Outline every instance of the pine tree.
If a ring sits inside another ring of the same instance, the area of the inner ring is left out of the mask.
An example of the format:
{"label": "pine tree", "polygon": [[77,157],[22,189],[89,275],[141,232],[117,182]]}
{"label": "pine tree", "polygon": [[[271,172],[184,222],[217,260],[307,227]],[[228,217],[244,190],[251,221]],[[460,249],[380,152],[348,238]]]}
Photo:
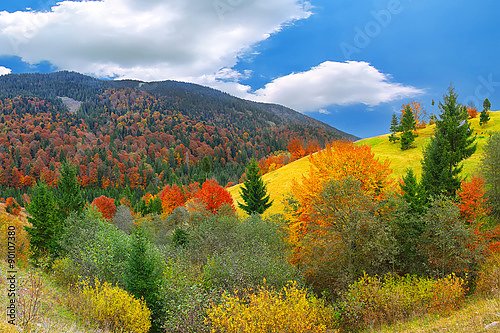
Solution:
{"label": "pine tree", "polygon": [[479,122],[480,126],[487,123],[490,120],[489,111],[491,107],[491,105],[490,101],[486,98],[483,103],[483,109],[481,113],[480,114],[480,120]]}
{"label": "pine tree", "polygon": [[403,114],[401,118],[401,128],[402,132],[401,139],[401,150],[406,150],[410,148],[415,139],[414,131],[416,128],[416,122],[413,114],[409,105],[407,105],[404,110]]}
{"label": "pine tree", "polygon": [[422,185],[428,196],[435,196],[442,194],[453,196],[460,187],[461,180],[459,176],[462,169],[460,162],[473,154],[476,149],[475,138],[468,122],[468,114],[466,108],[457,102],[458,97],[453,88],[449,88],[449,94],[444,97],[444,103],[438,104],[441,111],[440,118],[436,123],[436,127],[434,135],[424,151],[424,157],[422,161]]}
{"label": "pine tree", "polygon": [[397,132],[399,132],[400,128],[400,126],[398,118],[396,114],[394,113],[393,113],[391,121],[391,125],[390,128],[391,134],[389,137],[389,141],[394,143],[399,139],[397,136]]}
{"label": "pine tree", "polygon": [[42,258],[47,256],[52,257],[56,257],[59,252],[59,241],[60,237],[64,231],[63,224],[57,211],[57,204],[52,190],[44,183],[40,182],[33,189],[30,203],[27,207],[28,216],[28,220],[32,225],[25,227],[30,239],[31,249],[33,252],[33,258],[37,261]]}
{"label": "pine tree", "polygon": [[60,173],[60,177],[57,188],[57,203],[59,207],[59,211],[62,218],[66,218],[72,212],[81,213],[85,205],[85,200],[84,200],[81,187],[78,181],[76,167],[65,161],[61,166]]}
{"label": "pine tree", "polygon": [[261,214],[271,206],[272,202],[267,192],[266,186],[263,181],[260,172],[258,164],[253,158],[246,169],[246,179],[240,191],[240,193],[244,203],[238,202],[238,206],[250,215],[255,214]]}
{"label": "pine tree", "polygon": [[403,198],[408,204],[411,212],[420,213],[424,212],[425,202],[425,196],[423,192],[422,186],[418,183],[417,179],[411,167],[402,178],[403,182],[400,186],[403,193]]}
{"label": "pine tree", "polygon": [[133,231],[131,250],[128,262],[126,274],[126,289],[138,298],[143,298],[152,313],[152,325],[151,332],[161,332],[163,323],[166,315],[162,292],[164,289],[164,284],[163,273],[165,265],[163,257],[159,251],[148,239],[145,232],[142,228],[138,227]]}

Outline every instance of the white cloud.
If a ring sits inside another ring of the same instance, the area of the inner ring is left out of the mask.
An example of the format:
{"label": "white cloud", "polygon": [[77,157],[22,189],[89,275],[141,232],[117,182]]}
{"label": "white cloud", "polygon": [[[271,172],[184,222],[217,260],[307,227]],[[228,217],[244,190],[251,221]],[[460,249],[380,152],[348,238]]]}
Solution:
{"label": "white cloud", "polygon": [[61,69],[67,69],[100,76],[154,80],[194,78],[202,79],[206,75],[220,75],[219,70],[226,68],[231,68],[236,64],[238,57],[255,45],[294,21],[307,18],[312,15],[305,0],[189,0],[103,0],[99,1],[62,1],[46,12],[20,11],[12,13],[0,11],[0,55],[15,55],[32,64],[47,60]]}
{"label": "white cloud", "polygon": [[302,112],[310,112],[320,110],[333,105],[346,105],[362,103],[368,106],[375,106],[379,104],[422,94],[423,90],[413,87],[391,82],[389,75],[383,73],[368,63],[351,61],[345,62],[337,62],[327,61],[305,72],[295,73],[278,78],[274,80],[255,92],[256,98],[262,101],[283,104]]}
{"label": "white cloud", "polygon": [[0,67],[0,76],[2,75],[6,75],[11,73],[11,69],[1,66]]}

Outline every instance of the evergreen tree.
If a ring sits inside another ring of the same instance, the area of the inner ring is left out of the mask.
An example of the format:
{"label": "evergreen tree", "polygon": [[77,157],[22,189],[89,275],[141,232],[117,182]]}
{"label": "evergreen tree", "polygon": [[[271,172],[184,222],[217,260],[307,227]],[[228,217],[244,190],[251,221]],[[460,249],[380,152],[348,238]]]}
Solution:
{"label": "evergreen tree", "polygon": [[394,112],[392,116],[390,130],[391,134],[389,137],[389,141],[394,143],[395,142],[400,139],[397,136],[397,132],[399,132],[400,127],[398,118],[396,114]]}
{"label": "evergreen tree", "polygon": [[60,171],[60,177],[57,188],[57,202],[62,219],[68,217],[71,212],[81,213],[83,210],[85,205],[85,201],[83,197],[82,190],[77,177],[77,171],[76,167],[65,161],[61,166]]}
{"label": "evergreen tree", "polygon": [[402,132],[401,139],[401,150],[406,150],[410,148],[415,139],[414,131],[416,128],[416,122],[412,110],[408,104],[405,108],[401,118],[401,128]]}
{"label": "evergreen tree", "polygon": [[425,203],[425,195],[423,192],[422,186],[418,183],[417,179],[413,171],[410,167],[402,178],[403,182],[400,186],[403,193],[403,198],[408,204],[410,211],[416,213],[421,213],[424,211]]}
{"label": "evergreen tree", "polygon": [[252,159],[246,169],[246,179],[240,191],[240,193],[244,203],[238,202],[238,206],[250,215],[255,214],[261,214],[271,206],[272,202],[267,192],[266,186],[262,179],[257,161]]}
{"label": "evergreen tree", "polygon": [[482,163],[482,173],[486,181],[487,187],[487,196],[495,216],[500,219],[500,144],[500,133],[496,132],[490,137],[484,149],[484,157]]}
{"label": "evergreen tree", "polygon": [[473,154],[476,150],[475,139],[468,120],[468,114],[466,108],[457,102],[458,97],[453,88],[449,88],[449,94],[444,97],[444,103],[438,104],[441,111],[440,118],[436,123],[436,127],[434,135],[424,151],[424,157],[422,161],[422,185],[428,196],[436,196],[440,194],[444,194],[450,196],[454,196],[458,188],[459,190],[461,180],[459,176],[462,169],[460,162]]}
{"label": "evergreen tree", "polygon": [[162,332],[162,326],[164,322],[166,314],[163,294],[164,288],[164,282],[163,275],[165,264],[162,254],[159,251],[148,239],[145,232],[142,228],[138,227],[133,231],[131,250],[128,262],[126,276],[126,289],[138,298],[144,298],[145,302],[152,313],[152,325],[151,332]]}
{"label": "evergreen tree", "polygon": [[56,257],[59,252],[59,240],[64,231],[63,222],[57,212],[57,206],[55,198],[51,189],[45,183],[39,182],[33,189],[30,203],[27,207],[28,216],[28,220],[32,225],[25,227],[30,239],[30,243],[33,254],[33,258],[37,261],[43,257]]}
{"label": "evergreen tree", "polygon": [[483,109],[481,113],[480,114],[480,120],[479,122],[480,126],[487,123],[490,120],[489,111],[491,107],[491,105],[490,101],[486,98],[483,103]]}

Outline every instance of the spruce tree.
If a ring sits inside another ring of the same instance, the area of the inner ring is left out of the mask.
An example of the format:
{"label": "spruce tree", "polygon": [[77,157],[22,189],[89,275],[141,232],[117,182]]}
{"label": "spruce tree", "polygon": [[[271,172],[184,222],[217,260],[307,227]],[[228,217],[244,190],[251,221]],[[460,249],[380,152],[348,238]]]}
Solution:
{"label": "spruce tree", "polygon": [[425,203],[425,196],[423,192],[422,186],[418,183],[417,179],[413,171],[410,167],[402,178],[403,182],[400,186],[403,193],[403,198],[408,204],[410,211],[416,213],[421,213],[424,211]]}
{"label": "spruce tree", "polygon": [[397,136],[397,132],[399,132],[400,126],[398,118],[396,114],[394,113],[393,113],[391,121],[390,130],[391,134],[389,137],[389,141],[394,143],[399,139]]}
{"label": "spruce tree", "polygon": [[151,332],[162,332],[162,326],[165,320],[166,313],[165,310],[164,298],[162,294],[164,290],[164,282],[163,275],[165,264],[162,254],[159,251],[148,239],[145,232],[142,228],[138,227],[134,231],[132,237],[132,241],[125,279],[126,281],[126,289],[138,298],[143,298],[152,313],[152,325]]}
{"label": "spruce tree", "polygon": [[489,111],[491,107],[491,105],[490,101],[486,98],[483,103],[483,109],[481,113],[480,114],[480,120],[479,122],[480,126],[487,123],[490,120]]}
{"label": "spruce tree", "polygon": [[476,151],[475,139],[468,120],[468,114],[465,106],[459,104],[457,100],[458,97],[453,88],[450,88],[448,94],[444,98],[444,103],[440,103],[439,107],[441,111],[440,118],[436,123],[436,127],[434,135],[424,151],[424,157],[422,161],[422,185],[428,196],[436,196],[440,194],[444,194],[448,196],[454,196],[459,188],[461,180],[460,175],[462,168],[461,161],[471,156]]}
{"label": "spruce tree", "polygon": [[66,162],[61,165],[60,172],[60,178],[57,187],[57,203],[59,207],[59,211],[63,219],[69,216],[71,212],[81,213],[84,209],[85,203],[83,196],[81,187],[78,181],[76,167]]}
{"label": "spruce tree", "polygon": [[412,111],[409,105],[407,105],[404,110],[401,120],[401,128],[402,132],[401,139],[401,150],[406,150],[412,147],[412,145],[415,139],[414,131],[416,128],[416,122]]}
{"label": "spruce tree", "polygon": [[262,179],[257,161],[252,159],[246,169],[246,179],[240,191],[240,193],[244,203],[238,202],[238,206],[250,215],[255,214],[261,214],[271,206],[272,202],[267,192],[266,186]]}
{"label": "spruce tree", "polygon": [[64,231],[63,222],[58,214],[56,201],[52,191],[45,183],[40,182],[32,189],[31,202],[27,207],[28,219],[32,226],[26,226],[25,228],[29,236],[31,248],[33,255],[32,257],[37,261],[44,257],[56,257],[59,252],[59,239]]}

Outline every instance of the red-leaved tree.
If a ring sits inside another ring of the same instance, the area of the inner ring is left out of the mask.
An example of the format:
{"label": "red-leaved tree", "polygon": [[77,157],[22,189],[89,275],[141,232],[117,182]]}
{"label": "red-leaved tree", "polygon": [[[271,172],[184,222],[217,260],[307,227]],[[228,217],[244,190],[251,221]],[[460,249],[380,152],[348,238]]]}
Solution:
{"label": "red-leaved tree", "polygon": [[215,214],[219,209],[219,208],[225,204],[230,205],[234,211],[234,205],[233,200],[230,194],[224,187],[220,186],[216,180],[211,179],[205,181],[202,186],[201,190],[195,195],[195,198],[198,199],[205,205],[206,209],[210,211]]}
{"label": "red-leaved tree", "polygon": [[117,210],[114,199],[106,197],[104,195],[94,199],[91,204],[93,206],[102,214],[105,219],[110,220],[113,218]]}

